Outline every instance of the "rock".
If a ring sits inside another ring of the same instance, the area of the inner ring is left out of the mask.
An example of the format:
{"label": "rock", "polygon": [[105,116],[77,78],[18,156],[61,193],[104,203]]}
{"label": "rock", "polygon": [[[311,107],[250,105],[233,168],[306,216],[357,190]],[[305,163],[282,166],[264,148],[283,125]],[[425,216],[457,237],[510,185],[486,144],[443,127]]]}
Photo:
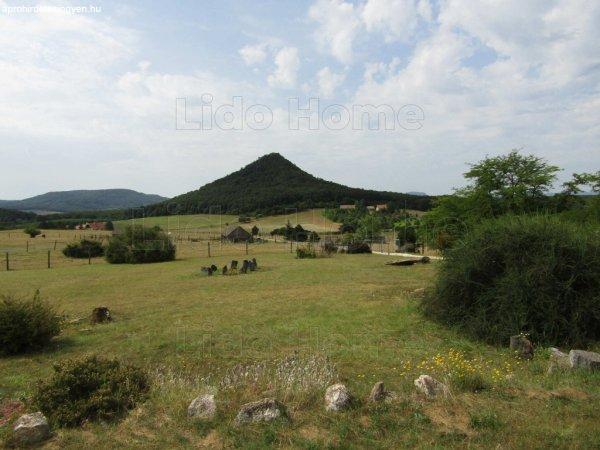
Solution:
{"label": "rock", "polygon": [[430,263],[431,260],[430,257],[426,256],[423,256],[420,260],[421,263],[425,264]]}
{"label": "rock", "polygon": [[425,293],[425,288],[416,288],[412,293],[417,296],[423,296]]}
{"label": "rock", "polygon": [[226,275],[228,270],[227,265],[223,266],[222,270],[222,274],[225,275]]}
{"label": "rock", "polygon": [[258,270],[258,266],[256,258],[252,258],[252,262],[256,270],[257,268]]}
{"label": "rock", "polygon": [[379,380],[373,387],[370,393],[369,398],[369,402],[377,402],[384,401],[388,397],[390,393],[386,390],[383,382]]}
{"label": "rock", "polygon": [[414,381],[414,383],[418,391],[424,394],[429,398],[434,398],[440,395],[447,395],[448,389],[444,384],[436,380],[428,375],[422,375]]}
{"label": "rock", "polygon": [[569,356],[558,349],[550,346],[550,361],[548,369],[548,373],[551,373],[558,369],[569,369],[571,366]]}
{"label": "rock", "polygon": [[533,346],[529,340],[525,336],[521,335],[510,336],[510,348],[516,352],[516,355],[520,358],[529,360],[533,358],[534,352]]}
{"label": "rock", "polygon": [[249,265],[247,260],[244,260],[242,266],[241,270],[240,268],[240,273],[245,274],[247,273]]}
{"label": "rock", "polygon": [[216,265],[212,264],[210,267],[213,273],[217,271],[218,269]]}
{"label": "rock", "polygon": [[325,395],[326,411],[338,411],[349,408],[352,402],[352,396],[346,386],[340,383],[329,386],[326,390]]}
{"label": "rock", "polygon": [[232,260],[231,263],[231,269],[237,269],[238,263],[238,261],[236,260]]}
{"label": "rock", "polygon": [[204,394],[194,399],[189,406],[187,412],[189,417],[199,418],[204,419],[211,419],[215,416],[216,410],[216,403],[213,395],[209,394]]}
{"label": "rock", "polygon": [[593,352],[581,350],[571,350],[569,353],[570,364],[572,368],[583,368],[593,370],[600,370],[600,354]]}
{"label": "rock", "polygon": [[243,405],[237,415],[234,423],[237,425],[254,422],[269,422],[278,419],[289,419],[285,406],[273,398],[266,398],[255,402],[248,403]]}
{"label": "rock", "polygon": [[24,445],[29,445],[41,442],[49,438],[50,436],[50,430],[48,422],[45,416],[40,411],[32,414],[26,414],[20,417],[16,422],[13,430],[14,432],[14,438],[17,443]]}
{"label": "rock", "polygon": [[112,317],[111,317],[109,308],[105,307],[98,307],[93,310],[92,314],[91,321],[93,324],[100,323],[104,323],[112,321]]}

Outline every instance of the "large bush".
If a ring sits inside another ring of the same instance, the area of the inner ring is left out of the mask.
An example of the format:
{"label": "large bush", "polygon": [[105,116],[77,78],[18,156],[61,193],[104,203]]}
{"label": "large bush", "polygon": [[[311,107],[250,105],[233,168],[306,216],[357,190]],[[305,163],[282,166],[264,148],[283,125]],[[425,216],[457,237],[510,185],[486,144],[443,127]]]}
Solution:
{"label": "large bush", "polygon": [[89,421],[112,421],[120,418],[144,398],[149,389],[148,375],[141,369],[133,366],[123,365],[117,360],[106,359],[96,356],[89,356],[81,359],[69,360],[55,365],[52,378],[38,383],[33,399],[34,404],[46,415],[51,423],[58,426],[77,426]]}
{"label": "large bush", "polygon": [[485,221],[464,235],[447,253],[441,266],[436,287],[424,300],[424,310],[428,315],[461,329],[472,335],[492,343],[506,343],[511,335],[527,332],[538,343],[580,345],[600,338],[600,235],[597,228],[579,226],[556,218],[544,216],[506,216],[500,219]]}
{"label": "large bush", "polygon": [[32,350],[37,350],[49,343],[52,338],[60,333],[60,319],[55,310],[46,302],[40,299],[39,291],[30,299],[17,299],[11,296],[4,296],[0,298],[0,354],[4,355],[17,354]]}
{"label": "large bush", "polygon": [[126,227],[122,234],[111,237],[109,244],[106,250],[106,258],[109,263],[148,263],[173,260],[175,257],[176,248],[168,236],[159,227],[147,228],[138,225]]}
{"label": "large bush", "polygon": [[77,243],[71,243],[66,246],[63,250],[63,254],[68,257],[75,258],[79,258],[98,257],[104,255],[104,249],[101,243],[97,241],[83,239]]}

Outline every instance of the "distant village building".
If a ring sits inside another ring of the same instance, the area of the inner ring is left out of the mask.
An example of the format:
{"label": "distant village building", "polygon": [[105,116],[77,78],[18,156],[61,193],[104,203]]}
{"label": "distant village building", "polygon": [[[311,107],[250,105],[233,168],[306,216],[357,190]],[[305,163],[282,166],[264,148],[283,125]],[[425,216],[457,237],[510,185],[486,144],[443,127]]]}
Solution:
{"label": "distant village building", "polygon": [[233,225],[226,227],[222,234],[222,238],[228,240],[232,242],[246,242],[252,240],[252,235],[242,227],[238,225]]}
{"label": "distant village building", "polygon": [[344,210],[351,210],[356,209],[356,206],[354,205],[341,205],[340,204],[339,209]]}
{"label": "distant village building", "polygon": [[82,230],[89,229],[97,231],[105,230],[106,228],[106,222],[87,222],[85,223],[76,225],[74,230]]}
{"label": "distant village building", "polygon": [[376,211],[382,211],[387,210],[388,207],[387,204],[378,204],[380,205],[376,205]]}

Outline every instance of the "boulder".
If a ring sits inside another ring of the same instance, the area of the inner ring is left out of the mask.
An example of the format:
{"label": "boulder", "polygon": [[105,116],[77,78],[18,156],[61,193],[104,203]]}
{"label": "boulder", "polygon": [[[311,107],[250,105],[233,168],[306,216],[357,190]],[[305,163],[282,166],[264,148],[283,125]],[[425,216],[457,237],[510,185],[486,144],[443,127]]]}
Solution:
{"label": "boulder", "polygon": [[418,391],[424,394],[428,398],[434,398],[440,395],[448,395],[448,390],[447,386],[431,377],[428,375],[422,375],[414,381],[414,383]]}
{"label": "boulder", "polygon": [[112,319],[109,308],[105,307],[98,307],[93,309],[91,320],[92,324],[100,323],[104,323],[112,321]]}
{"label": "boulder", "polygon": [[46,418],[40,411],[35,413],[22,415],[16,422],[13,429],[14,433],[14,438],[17,443],[23,445],[29,445],[41,442],[49,438],[50,436],[50,428]]}
{"label": "boulder", "polygon": [[386,400],[390,393],[386,390],[383,382],[379,380],[373,387],[370,393],[368,401],[373,402],[378,402]]}
{"label": "boulder", "polygon": [[217,271],[218,269],[216,265],[212,264],[210,267],[213,273]]}
{"label": "boulder", "polygon": [[550,347],[550,361],[548,369],[549,373],[559,369],[568,369],[571,367],[569,357],[570,356],[553,347]]}
{"label": "boulder", "polygon": [[252,262],[256,270],[258,267],[258,266],[256,258],[252,258]]}
{"label": "boulder", "polygon": [[228,270],[227,265],[223,266],[222,270],[222,274],[225,275],[226,275]]}
{"label": "boulder", "polygon": [[237,425],[241,425],[246,423],[259,422],[269,422],[278,419],[285,419],[289,418],[285,406],[273,398],[266,398],[255,402],[248,403],[243,405],[236,416],[235,423]]}
{"label": "boulder", "polygon": [[581,350],[571,350],[569,353],[570,364],[572,368],[581,368],[593,370],[600,370],[600,354],[593,352]]}
{"label": "boulder", "polygon": [[421,263],[425,264],[430,263],[431,260],[430,257],[426,256],[423,256],[420,260]]}
{"label": "boulder", "polygon": [[343,384],[338,383],[330,386],[326,390],[325,395],[326,411],[338,411],[349,408],[352,402],[352,396],[346,386]]}
{"label": "boulder", "polygon": [[402,266],[411,266],[417,263],[419,261],[415,259],[406,259],[404,260],[398,260],[385,263],[387,264],[385,265]]}
{"label": "boulder", "polygon": [[529,360],[533,358],[534,352],[533,345],[525,336],[521,335],[510,336],[510,348],[516,353],[517,357]]}
{"label": "boulder", "polygon": [[215,416],[216,410],[216,403],[213,395],[209,394],[203,394],[193,400],[188,407],[187,413],[189,417],[204,419],[211,419]]}
{"label": "boulder", "polygon": [[232,260],[231,263],[231,269],[237,269],[238,263],[238,261],[236,260]]}

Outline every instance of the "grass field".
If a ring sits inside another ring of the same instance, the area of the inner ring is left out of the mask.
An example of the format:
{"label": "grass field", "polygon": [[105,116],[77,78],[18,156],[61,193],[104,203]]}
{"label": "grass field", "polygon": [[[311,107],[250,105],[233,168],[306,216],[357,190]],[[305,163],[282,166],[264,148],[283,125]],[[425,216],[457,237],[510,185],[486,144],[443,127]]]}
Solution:
{"label": "grass field", "polygon": [[[385,266],[385,255],[341,255],[313,260],[299,260],[266,244],[252,248],[260,269],[248,275],[206,277],[198,268],[214,261],[220,267],[233,258],[244,259],[242,248],[229,247],[229,254],[210,258],[184,254],[173,262],[140,266],[99,264],[0,273],[1,292],[30,297],[36,288],[67,317],[66,328],[46,352],[0,359],[0,398],[29,400],[35,381],[49,376],[53,362],[92,353],[115,357],[145,367],[153,375],[151,397],[117,424],[89,424],[77,429],[59,429],[46,448],[263,448],[271,446],[287,448],[387,448],[417,447],[434,448],[596,448],[600,440],[599,375],[577,372],[546,375],[547,355],[540,350],[533,361],[518,365],[508,350],[478,344],[424,319],[418,311],[419,298],[411,292],[432,283],[437,264],[397,267]],[[452,350],[462,351],[477,363],[499,369],[503,376],[510,373],[512,378],[497,380],[493,372],[484,372],[487,387],[478,393],[452,386],[452,395],[444,400],[427,401],[415,395],[413,381],[421,373],[436,373],[430,361],[418,368],[420,362],[437,354],[446,359]],[[342,380],[361,401],[378,379],[398,393],[397,401],[377,406],[361,402],[352,411],[326,414],[323,407],[323,392],[327,384]],[[241,403],[273,395],[287,405],[292,422],[236,428],[232,422]],[[205,391],[215,392],[220,407],[216,420],[206,423],[187,419],[186,407],[193,398]],[[87,319],[95,306],[109,306],[115,319],[111,324],[91,326]],[[9,424],[0,427],[0,437],[7,437]]]}
{"label": "grass field", "polygon": [[254,219],[248,223],[238,223],[239,216],[214,214],[204,214],[173,216],[163,216],[114,222],[117,228],[125,225],[134,223],[149,226],[159,225],[162,229],[170,231],[174,234],[189,235],[201,233],[219,236],[221,230],[228,225],[240,225],[249,231],[255,224],[262,234],[267,234],[272,230],[286,225],[288,221],[294,226],[299,223],[308,230],[320,232],[337,232],[339,225],[324,217],[319,209],[297,212],[291,209],[283,214]]}

